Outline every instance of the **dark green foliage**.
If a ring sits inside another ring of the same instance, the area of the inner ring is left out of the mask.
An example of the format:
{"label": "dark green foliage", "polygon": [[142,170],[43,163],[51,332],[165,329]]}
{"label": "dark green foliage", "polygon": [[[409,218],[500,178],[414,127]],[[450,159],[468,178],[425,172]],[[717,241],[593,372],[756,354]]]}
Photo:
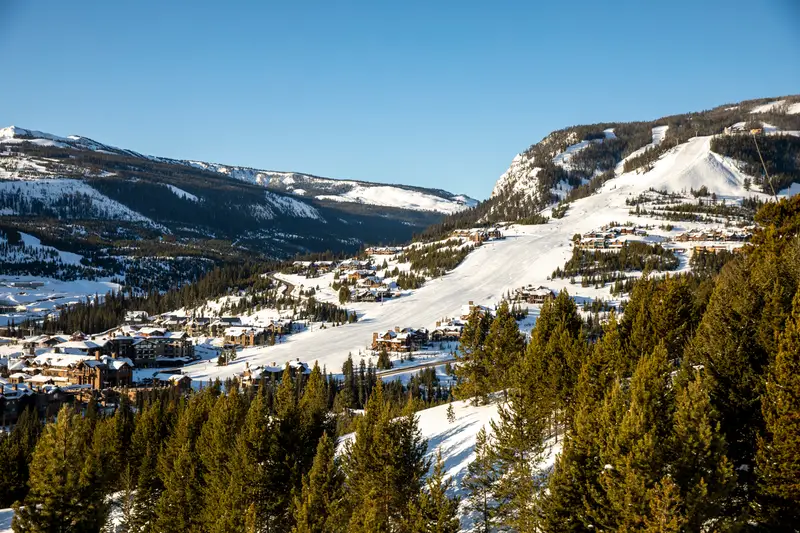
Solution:
{"label": "dark green foliage", "polygon": [[776,527],[800,522],[800,335],[800,290],[795,295],[792,315],[781,334],[777,354],[769,369],[762,407],[766,430],[758,442],[757,464],[760,488],[765,498],[763,513],[766,522]]}
{"label": "dark green foliage", "polygon": [[46,426],[33,455],[30,468],[29,492],[22,505],[15,506],[15,516],[11,525],[16,533],[83,532],[99,532],[105,521],[108,508],[105,502],[103,487],[96,482],[95,456],[88,452],[92,437],[92,430],[88,421],[65,406],[59,413],[57,421]]}
{"label": "dark green foliage", "polygon": [[358,532],[392,531],[409,521],[410,506],[415,505],[419,497],[423,477],[431,463],[424,457],[428,445],[420,436],[415,417],[411,415],[394,418],[383,393],[381,381],[372,392],[365,408],[365,415],[356,422],[355,438],[345,445],[343,465],[348,481],[350,506],[354,510],[347,531]]}
{"label": "dark green foliage", "polygon": [[479,308],[474,308],[470,314],[461,336],[459,350],[456,355],[459,364],[456,368],[456,376],[459,382],[454,392],[459,399],[471,399],[475,404],[486,401],[488,394],[494,390],[491,376],[496,373],[486,351],[485,343],[491,324],[491,317]]}
{"label": "dark green foliage", "polygon": [[479,532],[486,533],[492,531],[497,511],[497,505],[494,495],[494,488],[501,476],[499,469],[493,458],[490,442],[483,427],[477,434],[475,448],[475,459],[469,464],[467,474],[462,483],[468,494],[467,501],[469,511],[478,514],[476,522]]}
{"label": "dark green foliage", "polygon": [[4,433],[0,440],[0,483],[0,506],[7,508],[17,501],[23,501],[28,491],[29,465],[42,428],[41,424],[34,408],[29,408],[24,410],[10,433]]}
{"label": "dark green foliage", "polygon": [[459,507],[459,499],[447,497],[447,492],[452,484],[452,480],[445,477],[445,468],[440,449],[437,454],[437,459],[417,502],[410,504],[409,519],[404,528],[408,533],[457,533],[461,530],[458,515]]}
{"label": "dark green foliage", "polygon": [[604,273],[648,270],[665,271],[678,269],[679,261],[673,250],[667,249],[657,244],[653,245],[636,241],[631,241],[618,251],[610,250],[587,250],[575,247],[571,257],[563,267],[558,269],[553,273],[553,277],[566,278],[580,275],[585,276],[593,276]]}
{"label": "dark green foliage", "polygon": [[326,433],[319,441],[311,470],[304,480],[301,495],[294,500],[294,519],[296,524],[292,531],[296,533],[330,533],[345,532],[348,519],[346,511],[345,499],[347,494],[344,488],[344,475],[340,466],[340,461],[336,458],[334,442]]}
{"label": "dark green foliage", "polygon": [[[750,134],[717,136],[713,138],[711,144],[711,149],[715,152],[743,162],[745,166],[740,170],[756,177],[755,183],[767,194],[772,194],[773,188],[776,193],[796,182],[800,182],[800,138],[792,135],[758,135],[755,140]],[[761,161],[756,146],[756,142],[766,165],[771,184],[766,181]]]}

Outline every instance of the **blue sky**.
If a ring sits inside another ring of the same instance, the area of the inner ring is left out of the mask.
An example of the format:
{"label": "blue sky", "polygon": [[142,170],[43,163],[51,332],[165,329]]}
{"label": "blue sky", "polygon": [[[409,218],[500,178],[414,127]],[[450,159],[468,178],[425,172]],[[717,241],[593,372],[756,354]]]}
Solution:
{"label": "blue sky", "polygon": [[62,135],[75,134],[151,154],[345,178],[436,187],[485,199],[513,156],[555,129],[581,123],[651,119],[674,113],[704,109],[742,99],[800,93],[800,11],[796,0],[722,0],[522,2],[419,1],[391,2],[216,2],[0,0],[0,125],[15,125]]}

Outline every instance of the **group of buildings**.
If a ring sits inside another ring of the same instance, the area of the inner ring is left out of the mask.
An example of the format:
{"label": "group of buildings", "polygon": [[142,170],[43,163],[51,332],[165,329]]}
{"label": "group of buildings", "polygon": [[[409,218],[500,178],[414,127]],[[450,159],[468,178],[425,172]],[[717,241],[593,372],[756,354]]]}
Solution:
{"label": "group of buildings", "polygon": [[503,239],[504,237],[501,230],[497,227],[486,229],[461,229],[453,231],[452,235],[453,237],[464,238],[475,244],[480,244],[487,241]]}
{"label": "group of buildings", "polygon": [[594,231],[588,232],[580,236],[580,240],[576,237],[574,244],[579,248],[586,249],[619,249],[625,246],[628,237],[646,237],[648,234],[647,229],[634,226],[611,226],[604,227],[599,231]]}

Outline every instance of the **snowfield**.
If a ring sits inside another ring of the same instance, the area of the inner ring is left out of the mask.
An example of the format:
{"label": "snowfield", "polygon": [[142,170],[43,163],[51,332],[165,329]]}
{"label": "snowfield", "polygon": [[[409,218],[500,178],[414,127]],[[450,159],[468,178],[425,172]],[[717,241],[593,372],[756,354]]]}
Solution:
{"label": "snowfield", "polygon": [[343,202],[351,202],[424,211],[433,211],[447,214],[451,214],[462,210],[467,207],[473,206],[477,203],[473,200],[466,201],[464,196],[456,197],[449,199],[417,191],[388,186],[366,186],[355,183],[352,189],[342,195],[317,195],[316,199]]}
{"label": "snowfield", "polygon": [[190,193],[170,184],[165,184],[170,190],[172,192],[177,196],[181,198],[197,202],[199,200],[197,196]]}

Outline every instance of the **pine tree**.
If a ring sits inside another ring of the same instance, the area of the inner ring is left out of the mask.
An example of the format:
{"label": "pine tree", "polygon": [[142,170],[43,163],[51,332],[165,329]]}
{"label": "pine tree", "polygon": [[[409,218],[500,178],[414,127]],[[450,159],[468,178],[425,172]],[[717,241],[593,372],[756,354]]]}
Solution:
{"label": "pine tree", "polygon": [[390,406],[384,395],[382,382],[378,381],[367,402],[364,416],[356,421],[355,439],[346,444],[343,456],[343,468],[346,474],[349,490],[349,504],[355,511],[349,523],[349,531],[357,532],[390,531],[400,526],[408,517],[409,504],[413,504],[419,496],[422,479],[430,465],[425,456],[427,444],[421,437],[416,418],[409,414],[396,418],[392,415]]}
{"label": "pine tree", "polygon": [[301,495],[294,500],[294,519],[296,524],[292,531],[296,533],[334,533],[347,531],[347,510],[345,502],[346,492],[344,485],[344,475],[335,454],[335,448],[333,440],[325,433],[319,442],[312,467],[308,475],[304,479]]}
{"label": "pine tree", "polygon": [[164,487],[157,470],[158,457],[162,449],[167,430],[167,418],[161,402],[157,401],[146,406],[137,417],[131,445],[132,455],[130,465],[132,469],[131,475],[136,481],[136,488],[133,500],[131,525],[130,530],[145,533],[156,533],[154,521],[156,506]]}
{"label": "pine tree", "polygon": [[455,419],[455,414],[454,409],[452,403],[449,403],[448,406],[446,413],[447,419],[450,424],[454,423]]}
{"label": "pine tree", "polygon": [[761,294],[751,283],[747,265],[741,257],[728,263],[717,278],[714,290],[689,351],[692,363],[703,365],[713,408],[719,413],[719,419],[727,446],[727,454],[737,474],[737,484],[731,499],[732,504],[729,515],[745,522],[751,513],[749,502],[755,501],[755,480],[753,474],[758,435],[763,423],[760,401],[764,383],[764,372],[770,356],[758,342],[758,322],[752,318],[760,315],[763,302]]}
{"label": "pine tree", "polygon": [[475,459],[468,466],[467,473],[462,482],[464,488],[468,493],[467,502],[469,511],[478,514],[478,531],[485,533],[492,531],[497,510],[494,498],[494,487],[502,475],[494,461],[491,446],[484,427],[476,434]]}
{"label": "pine tree", "polygon": [[197,446],[204,473],[204,494],[203,519],[206,531],[222,533],[229,530],[230,518],[228,514],[230,509],[220,508],[219,504],[224,498],[229,489],[231,470],[230,460],[238,432],[241,428],[246,414],[247,406],[237,387],[232,387],[229,392],[218,397],[199,435]]}
{"label": "pine tree", "polygon": [[389,357],[389,355],[385,347],[381,347],[378,357],[377,364],[377,370],[383,370],[392,369],[393,365]]}
{"label": "pine tree", "polygon": [[794,526],[800,523],[800,414],[800,338],[800,290],[794,296],[792,315],[779,339],[778,351],[768,373],[765,393],[762,402],[762,409],[766,426],[764,436],[759,438],[757,462],[760,492],[764,495],[764,513],[766,522],[776,528]]}
{"label": "pine tree", "polygon": [[24,499],[28,491],[29,465],[42,429],[42,425],[34,408],[30,407],[22,412],[10,433],[0,437],[0,473],[0,506],[9,507],[16,502]]}
{"label": "pine tree", "polygon": [[513,388],[510,393],[507,401],[498,407],[498,420],[491,422],[494,435],[494,443],[492,447],[493,459],[504,474],[495,487],[495,495],[500,504],[500,513],[503,523],[518,531],[528,531],[534,529],[536,508],[535,504],[540,488],[535,466],[543,459],[546,449],[544,440],[550,414],[537,403],[537,398],[518,388]]}
{"label": "pine tree", "polygon": [[164,487],[157,504],[154,525],[156,531],[168,533],[198,530],[202,528],[203,489],[203,466],[196,446],[201,430],[207,419],[216,393],[215,388],[208,388],[190,398],[185,408],[179,414],[175,429],[158,458],[158,473]]}
{"label": "pine tree", "polygon": [[479,404],[485,402],[491,389],[491,377],[493,370],[486,354],[484,343],[490,327],[490,318],[479,308],[474,308],[470,314],[461,336],[459,350],[456,356],[459,363],[455,370],[458,383],[455,390],[456,396],[460,399],[471,399],[474,404]]}
{"label": "pine tree", "polygon": [[277,526],[281,509],[275,506],[273,494],[286,490],[277,472],[283,458],[277,445],[279,422],[271,418],[267,403],[266,386],[261,386],[256,396],[251,402],[242,428],[235,442],[231,463],[231,476],[229,489],[218,506],[231,520],[230,526],[233,531],[250,531],[257,532],[283,530]]}
{"label": "pine tree", "polygon": [[643,531],[647,533],[679,533],[683,531],[701,531],[702,529],[687,528],[684,518],[681,512],[681,500],[678,487],[669,477],[665,477],[649,492],[649,512],[645,518]]}
{"label": "pine tree", "polygon": [[404,529],[409,533],[456,533],[460,531],[459,510],[459,498],[451,498],[446,495],[453,481],[445,477],[445,467],[440,448],[437,452],[437,458],[432,472],[428,478],[417,502],[410,505],[408,521]]}
{"label": "pine tree", "polygon": [[[577,387],[575,415],[572,426],[564,438],[562,451],[556,459],[553,471],[547,479],[547,492],[541,496],[540,528],[552,532],[568,532],[583,531],[595,522],[587,516],[585,502],[590,502],[602,492],[597,477],[603,466],[600,462],[601,439],[613,432],[617,407],[612,398],[618,398],[619,391],[609,394],[609,401],[604,405],[604,399],[607,392],[620,383],[614,379],[615,370],[623,374],[627,372],[626,356],[620,352],[621,345],[615,320],[613,314],[605,328],[605,335],[596,345],[581,369]],[[604,419],[608,422],[608,427],[601,426]]]}
{"label": "pine tree", "polygon": [[491,370],[489,378],[489,386],[491,390],[497,390],[505,388],[511,385],[512,378],[519,370],[520,363],[525,350],[525,339],[520,331],[516,321],[509,309],[507,302],[503,301],[498,309],[484,341],[487,361]]}
{"label": "pine tree", "polygon": [[56,422],[47,425],[37,445],[31,461],[30,490],[22,506],[16,505],[12,527],[16,533],[68,532],[72,531],[99,532],[105,521],[108,509],[102,492],[93,482],[86,469],[87,444],[91,437],[89,422],[64,406],[60,411]]}
{"label": "pine tree", "polygon": [[735,481],[735,473],[725,454],[725,442],[702,377],[699,373],[677,392],[672,434],[669,450],[673,484],[679,489],[678,497],[682,504],[686,527],[690,530],[701,530],[703,525],[712,520],[719,524],[722,516],[721,511],[728,500]]}
{"label": "pine tree", "polygon": [[[600,482],[606,494],[612,512],[603,519],[612,519],[617,529],[627,530],[641,528],[648,513],[650,501],[650,491],[663,477],[666,463],[665,450],[661,443],[668,437],[671,414],[668,355],[664,345],[660,344],[653,352],[640,360],[631,380],[629,404],[616,430],[611,446],[601,453],[601,459],[607,467],[601,475]],[[601,522],[602,527],[612,526]]]}

